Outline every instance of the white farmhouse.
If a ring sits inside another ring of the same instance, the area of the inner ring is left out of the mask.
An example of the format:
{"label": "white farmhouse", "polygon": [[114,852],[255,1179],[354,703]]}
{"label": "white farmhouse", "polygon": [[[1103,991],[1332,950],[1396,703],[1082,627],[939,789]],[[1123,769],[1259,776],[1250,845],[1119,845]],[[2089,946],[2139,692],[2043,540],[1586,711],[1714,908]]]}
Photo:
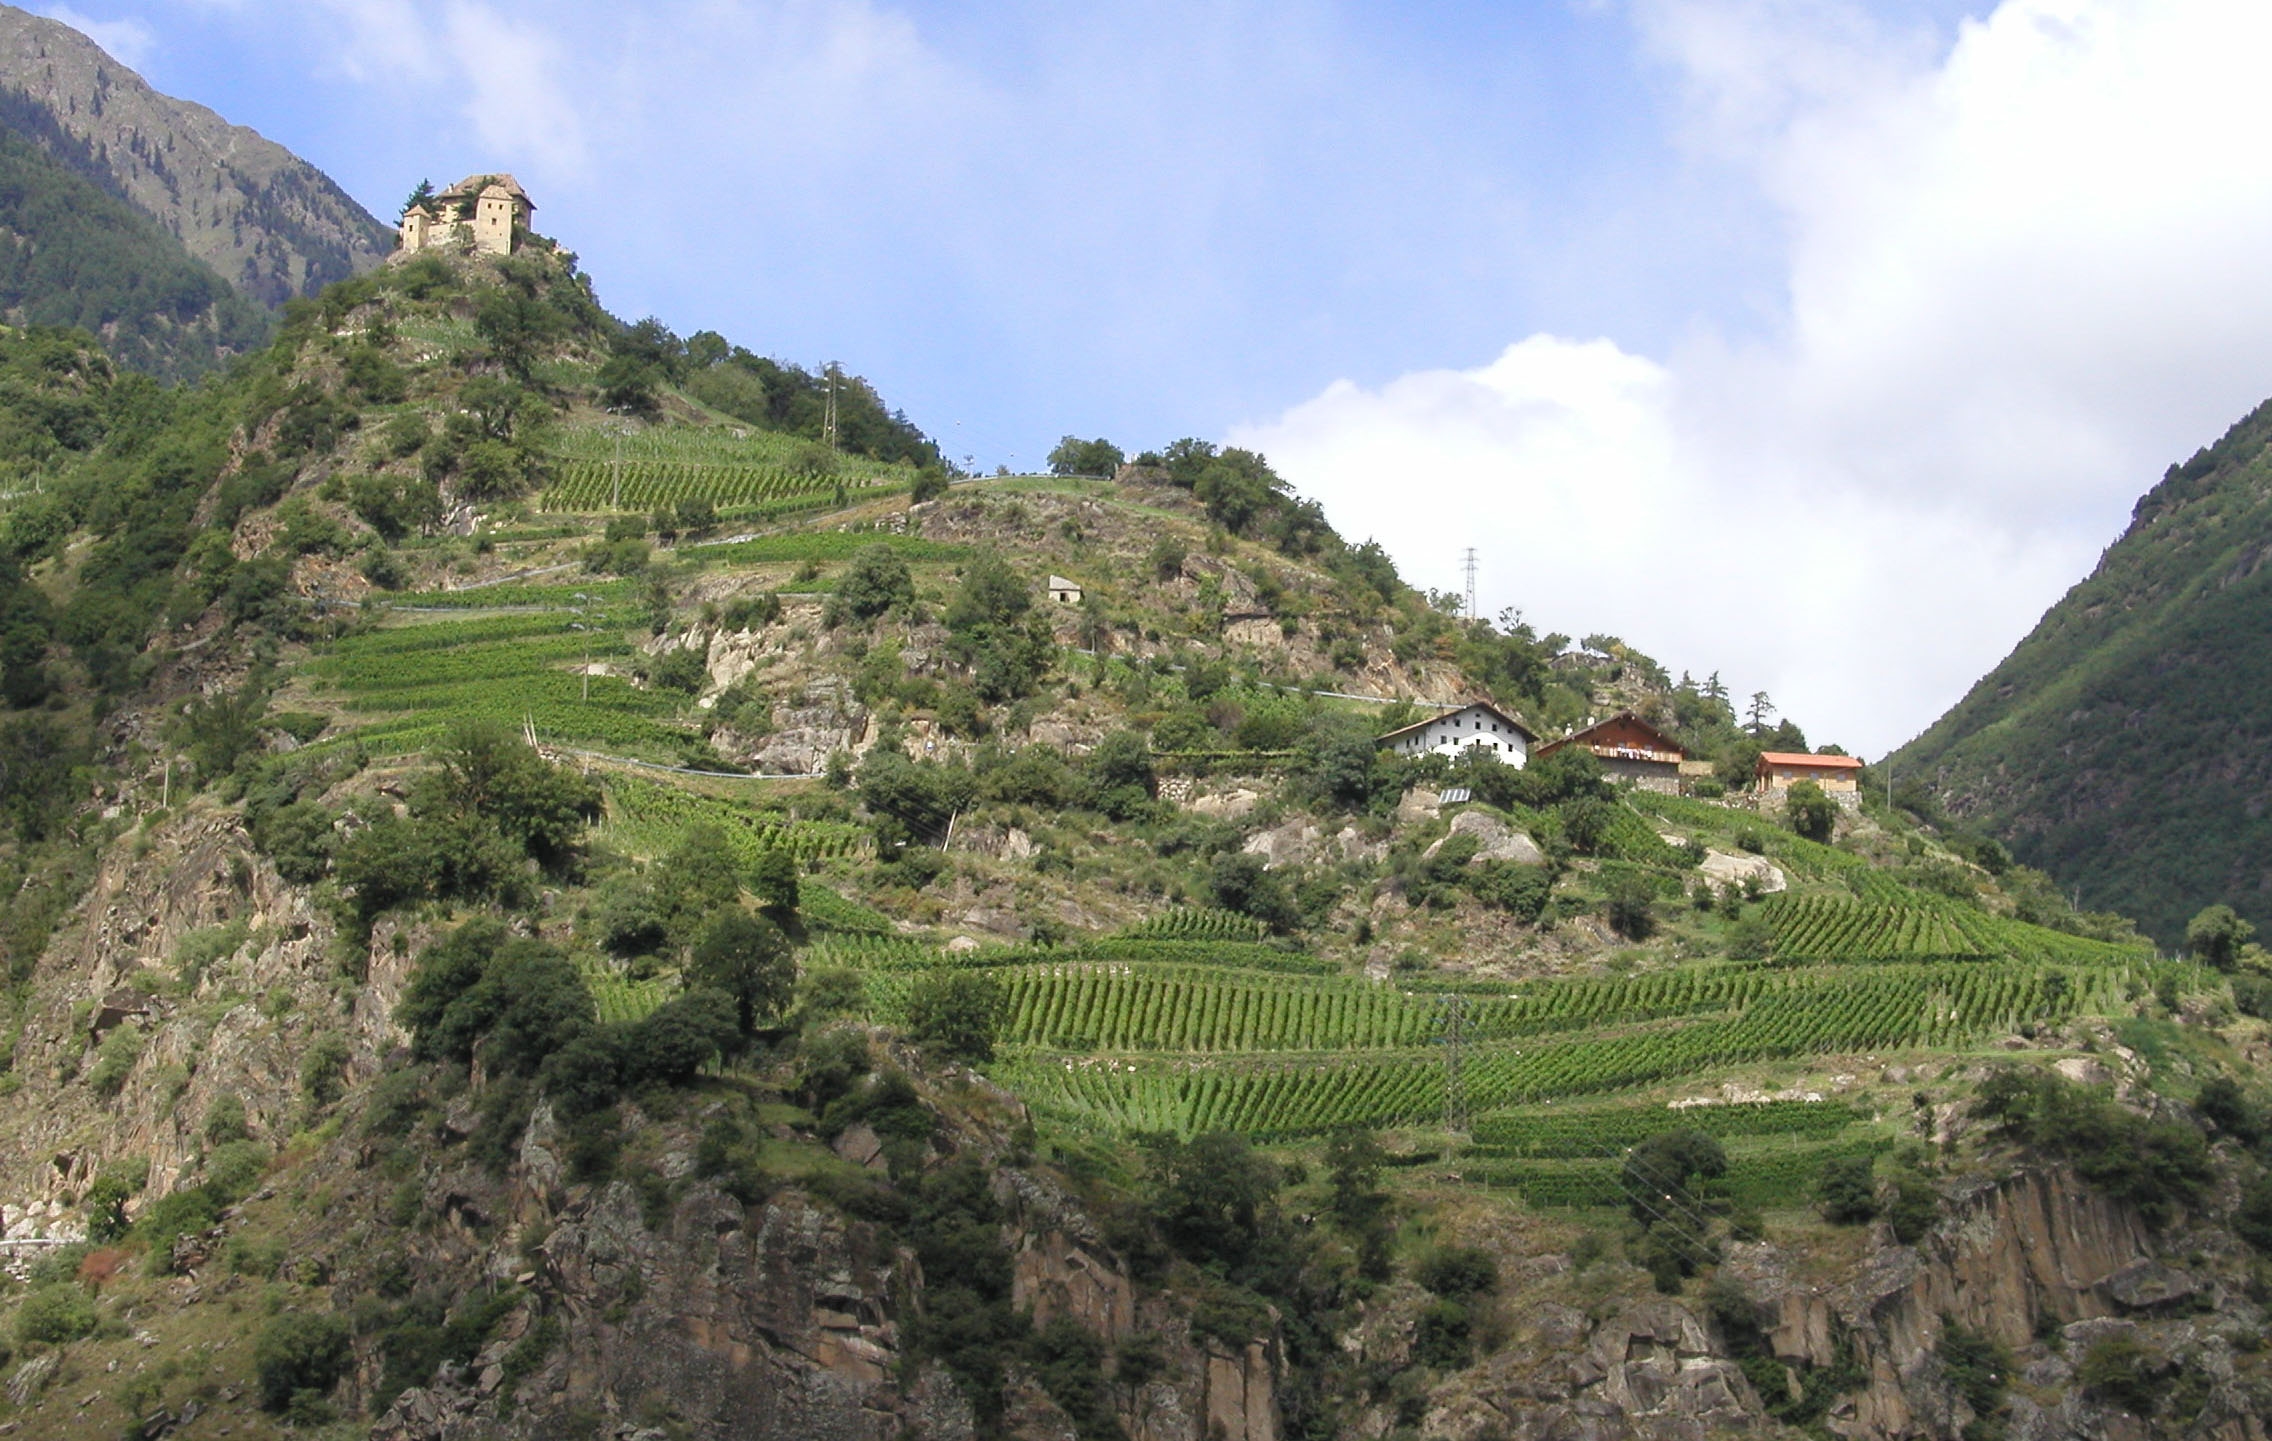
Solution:
{"label": "white farmhouse", "polygon": [[1438,716],[1390,732],[1378,738],[1377,745],[1410,756],[1434,753],[1455,757],[1476,746],[1493,759],[1520,768],[1525,764],[1536,736],[1521,723],[1488,703],[1478,701]]}

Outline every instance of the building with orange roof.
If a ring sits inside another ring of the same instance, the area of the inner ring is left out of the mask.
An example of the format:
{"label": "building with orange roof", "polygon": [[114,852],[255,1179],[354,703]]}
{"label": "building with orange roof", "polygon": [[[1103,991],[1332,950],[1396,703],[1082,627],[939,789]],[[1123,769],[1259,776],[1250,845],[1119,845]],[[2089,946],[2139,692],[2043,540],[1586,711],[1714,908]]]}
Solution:
{"label": "building with orange roof", "polygon": [[1755,766],[1755,789],[1763,796],[1773,796],[1786,791],[1800,781],[1812,781],[1839,803],[1851,807],[1859,804],[1859,783],[1863,762],[1856,757],[1827,754],[1764,752]]}

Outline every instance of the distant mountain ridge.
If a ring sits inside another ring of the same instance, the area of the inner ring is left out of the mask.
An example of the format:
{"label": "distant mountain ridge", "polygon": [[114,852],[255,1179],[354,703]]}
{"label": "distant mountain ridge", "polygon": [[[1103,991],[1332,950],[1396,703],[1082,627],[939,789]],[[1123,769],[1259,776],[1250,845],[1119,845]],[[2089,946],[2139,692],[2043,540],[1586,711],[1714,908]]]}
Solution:
{"label": "distant mountain ridge", "polygon": [[50,151],[59,161],[148,215],[246,298],[269,309],[375,266],[392,247],[392,232],[320,170],[248,128],[235,126],[208,108],[161,94],[85,36],[59,22],[0,4],[0,91],[11,91],[44,111],[54,126],[26,128],[21,104],[9,106],[6,123]]}
{"label": "distant mountain ridge", "polygon": [[2272,402],[2267,402],[2165,477],[2137,503],[2130,525],[2088,576],[2048,611],[2032,632],[1954,708],[1890,759],[1896,774],[1934,787],[1942,807],[2005,838],[2020,859],[2048,871],[2091,908],[2122,910],[2167,944],[2180,939],[2187,919],[2203,905],[2228,901],[2261,926],[2272,925],[2272,567]]}

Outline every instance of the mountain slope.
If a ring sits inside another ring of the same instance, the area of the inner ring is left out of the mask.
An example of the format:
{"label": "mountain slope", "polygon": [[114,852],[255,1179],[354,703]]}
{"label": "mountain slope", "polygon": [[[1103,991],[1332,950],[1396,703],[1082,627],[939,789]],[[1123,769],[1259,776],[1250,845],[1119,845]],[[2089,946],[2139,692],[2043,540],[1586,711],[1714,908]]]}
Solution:
{"label": "mountain slope", "polygon": [[2136,507],[2130,525],[2091,574],[2047,613],[2032,633],[1943,718],[1891,759],[1897,775],[1931,777],[1943,807],[2006,838],[2021,858],[2048,871],[2092,907],[2122,910],[2164,941],[2177,940],[2188,917],[2203,905],[2227,900],[2261,924],[2272,920],[2272,652],[2264,643],[2272,625],[2272,404],[2267,404],[2164,478]]}
{"label": "mountain slope", "polygon": [[67,166],[14,122],[11,108],[35,109],[14,96],[0,100],[0,235],[0,314],[17,323],[83,328],[100,336],[120,363],[170,379],[208,371],[226,355],[242,353],[264,341],[268,323],[259,308],[231,289],[211,268],[187,254],[176,239],[133,205]]}
{"label": "mountain slope", "polygon": [[391,247],[390,232],[321,172],[286,149],[204,107],[160,94],[80,33],[56,21],[0,5],[0,88],[35,102],[76,145],[47,148],[148,214],[245,297],[271,308],[375,265]]}
{"label": "mountain slope", "polygon": [[[1588,651],[1440,611],[1244,452],[1183,440],[1114,476],[950,478],[883,454],[838,453],[733,409],[772,377],[724,341],[610,319],[569,257],[538,236],[513,258],[431,254],[334,286],[213,383],[161,389],[64,331],[0,334],[0,866],[0,1249],[24,1284],[0,1283],[0,1433],[428,1441],[774,1437],[1152,1441],[1603,1436],[1843,1435],[2106,1436],[2118,1404],[2188,1437],[2248,1441],[2272,1391],[2256,1277],[2272,1119],[2250,1085],[2269,1006],[2202,969],[2023,923],[2011,889],[1872,801],[1811,841],[1751,804],[1615,790],[1579,747],[1522,769],[1379,749],[1414,700],[1490,694],[1549,723],[1641,683],[1687,727],[1705,700],[1607,636]],[[2053,1062],[2153,1095],[2154,1121],[2054,1079]]]}

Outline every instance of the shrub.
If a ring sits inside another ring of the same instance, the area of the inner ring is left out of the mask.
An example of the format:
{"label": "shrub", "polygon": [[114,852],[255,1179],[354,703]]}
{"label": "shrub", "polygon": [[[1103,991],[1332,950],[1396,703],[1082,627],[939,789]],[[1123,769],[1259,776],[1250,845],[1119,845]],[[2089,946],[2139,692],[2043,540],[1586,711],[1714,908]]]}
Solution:
{"label": "shrub", "polygon": [[255,1344],[255,1366],[262,1407],[272,1412],[284,1412],[307,1394],[318,1400],[331,1390],[352,1360],[351,1336],[346,1320],[334,1313],[303,1313],[287,1311],[270,1319]]}
{"label": "shrub", "polygon": [[[1946,1320],[1935,1354],[1951,1387],[1981,1422],[1993,1423],[2003,1410],[2009,1379],[2014,1369],[2014,1357],[1992,1336],[1971,1330],[1952,1320]],[[1975,1431],[1968,1427],[1965,1434],[1970,1441]]]}
{"label": "shrub", "polygon": [[208,1108],[202,1127],[203,1138],[209,1146],[218,1146],[229,1142],[246,1140],[250,1135],[245,1107],[240,1096],[231,1091],[215,1098]]}
{"label": "shrub", "polygon": [[1939,1219],[1941,1195],[1929,1180],[1913,1171],[1896,1170],[1893,1181],[1893,1199],[1886,1209],[1887,1218],[1898,1240],[1905,1245],[1914,1245],[1930,1232]]}
{"label": "shrub", "polygon": [[1834,833],[1838,805],[1814,781],[1802,780],[1792,785],[1787,794],[1785,807],[1786,817],[1796,833],[1804,838],[1826,844]]}
{"label": "shrub", "polygon": [[1816,1192],[1818,1210],[1825,1220],[1838,1225],[1863,1224],[1878,1215],[1873,1158],[1867,1155],[1834,1157],[1825,1163],[1817,1179]]}
{"label": "shrub", "polygon": [[1654,888],[1645,876],[1629,872],[1621,872],[1611,878],[1607,886],[1606,917],[1612,929],[1629,941],[1646,940],[1655,931]]}
{"label": "shrub", "polygon": [[249,1140],[234,1140],[214,1147],[207,1155],[205,1166],[207,1180],[200,1190],[206,1192],[217,1209],[233,1204],[251,1193],[265,1173],[272,1156],[267,1148]]}
{"label": "shrub", "polygon": [[334,1104],[343,1095],[345,1071],[351,1054],[346,1039],[336,1032],[324,1032],[313,1040],[303,1058],[300,1076],[302,1096],[311,1108],[321,1110]]}
{"label": "shrub", "polygon": [[1473,1356],[1472,1327],[1468,1307],[1457,1300],[1439,1299],[1429,1304],[1418,1316],[1413,1343],[1413,1359],[1421,1365],[1440,1370],[1455,1370],[1466,1366]]}
{"label": "shrub", "polygon": [[1972,1111],[2007,1139],[2067,1160],[2086,1181],[2135,1206],[2149,1225],[2162,1226],[2179,1206],[2198,1203],[2212,1179],[2207,1142],[2193,1126],[2173,1121],[2156,1121],[2133,1115],[2104,1095],[2044,1073],[2006,1067],[1982,1080]]}
{"label": "shrub", "polygon": [[687,969],[688,983],[714,990],[731,998],[741,1036],[752,1036],[760,1022],[774,1021],[792,1000],[796,970],[788,939],[773,921],[732,906],[717,913],[704,928],[693,949]]}
{"label": "shrub", "polygon": [[1442,1297],[1464,1299],[1493,1290],[1498,1285],[1499,1275],[1496,1262],[1489,1252],[1479,1247],[1454,1247],[1436,1249],[1422,1261],[1416,1273],[1416,1278],[1422,1286]]}
{"label": "shrub", "polygon": [[18,1307],[15,1327],[18,1348],[66,1344],[93,1334],[98,1320],[92,1300],[76,1284],[56,1283],[43,1286],[31,1292]]}
{"label": "shrub", "polygon": [[119,1093],[140,1058],[144,1038],[139,1029],[126,1022],[115,1027],[98,1048],[95,1064],[88,1073],[88,1086],[98,1095],[107,1099]]}
{"label": "shrub", "polygon": [[1661,1224],[1701,1236],[1709,1222],[1709,1210],[1698,1185],[1725,1176],[1728,1162],[1719,1141],[1696,1129],[1682,1129],[1660,1134],[1633,1147],[1627,1154],[1620,1181],[1631,1214],[1645,1229]]}
{"label": "shrub", "polygon": [[2241,1200],[2233,1219],[2233,1230],[2247,1243],[2261,1251],[2272,1252],[2272,1173],[2259,1175],[2243,1189]]}
{"label": "shrub", "polygon": [[939,970],[917,983],[908,1001],[908,1037],[940,1059],[980,1064],[992,1058],[997,1033],[1005,1017],[1006,998],[1000,984],[990,975],[972,971]]}
{"label": "shrub", "polygon": [[736,1043],[735,1001],[720,991],[704,989],[677,996],[626,1030],[622,1050],[624,1079],[634,1085],[649,1082],[683,1084]]}
{"label": "shrub", "polygon": [[1222,908],[1253,917],[1279,933],[1295,930],[1300,922],[1299,912],[1281,879],[1269,871],[1261,857],[1242,853],[1219,855],[1211,865],[1208,882],[1211,899]]}
{"label": "shrub", "polygon": [[853,619],[871,620],[896,606],[911,606],[916,598],[912,575],[906,562],[892,546],[879,544],[866,547],[855,553],[838,583],[835,598]]}
{"label": "shrub", "polygon": [[1484,861],[1473,866],[1465,876],[1467,886],[1478,899],[1505,911],[1524,922],[1535,922],[1543,912],[1552,892],[1552,877],[1544,867],[1522,865],[1508,861]]}
{"label": "shrub", "polygon": [[2090,1347],[2077,1370],[2077,1378],[2091,1397],[2141,1417],[2151,1416],[2157,1400],[2157,1378],[2164,1366],[2163,1357],[2145,1347],[2129,1332],[2117,1332],[2101,1338]]}

